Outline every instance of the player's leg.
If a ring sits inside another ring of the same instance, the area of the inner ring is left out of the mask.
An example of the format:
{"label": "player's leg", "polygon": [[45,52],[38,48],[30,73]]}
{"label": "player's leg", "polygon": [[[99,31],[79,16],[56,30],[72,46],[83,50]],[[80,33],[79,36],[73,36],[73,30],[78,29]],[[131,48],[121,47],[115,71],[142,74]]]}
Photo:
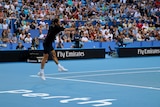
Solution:
{"label": "player's leg", "polygon": [[53,50],[51,51],[52,57],[52,58],[57,65],[59,64],[58,59],[56,55],[56,54],[55,50]]}
{"label": "player's leg", "polygon": [[58,71],[67,71],[69,70],[63,67],[63,66],[59,64],[58,59],[56,55],[56,54],[55,50],[53,50],[51,51],[52,57],[52,58],[58,66]]}
{"label": "player's leg", "polygon": [[47,45],[43,43],[44,51],[43,57],[41,63],[41,68],[39,73],[38,71],[38,76],[40,76],[44,81],[46,79],[44,73],[44,69],[46,62],[48,59],[50,50],[49,50],[48,46],[45,46]]}
{"label": "player's leg", "polygon": [[44,53],[43,58],[41,62],[41,68],[39,73],[38,71],[38,76],[39,76],[44,80],[46,80],[44,73],[44,68],[45,64],[48,59],[49,54],[45,54]]}
{"label": "player's leg", "polygon": [[43,57],[41,63],[41,69],[44,69],[45,63],[47,62],[49,55],[50,54],[45,54],[44,52]]}

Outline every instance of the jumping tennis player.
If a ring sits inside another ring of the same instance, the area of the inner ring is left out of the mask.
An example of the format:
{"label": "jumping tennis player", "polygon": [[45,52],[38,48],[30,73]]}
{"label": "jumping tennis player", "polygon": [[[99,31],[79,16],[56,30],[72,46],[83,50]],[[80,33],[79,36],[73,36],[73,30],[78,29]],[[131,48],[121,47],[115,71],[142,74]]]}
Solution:
{"label": "jumping tennis player", "polygon": [[44,69],[46,61],[47,61],[50,53],[52,56],[52,58],[57,65],[58,67],[58,71],[67,71],[69,70],[65,68],[61,65],[60,64],[58,61],[58,59],[56,55],[56,53],[52,45],[52,41],[53,43],[58,33],[62,32],[60,31],[69,30],[75,30],[75,28],[65,28],[60,25],[60,22],[58,18],[54,18],[56,19],[52,20],[52,22],[49,28],[48,33],[43,43],[44,52],[43,55],[43,59],[42,59],[40,72],[38,72],[38,76],[39,76],[44,80],[46,80],[44,73]]}

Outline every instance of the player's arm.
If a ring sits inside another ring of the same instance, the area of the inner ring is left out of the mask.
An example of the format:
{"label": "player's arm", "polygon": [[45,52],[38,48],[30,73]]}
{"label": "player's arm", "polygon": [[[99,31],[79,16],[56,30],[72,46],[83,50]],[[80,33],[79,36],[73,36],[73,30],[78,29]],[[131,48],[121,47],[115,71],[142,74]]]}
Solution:
{"label": "player's arm", "polygon": [[61,30],[59,31],[74,31],[76,29],[74,28],[65,28],[64,25],[61,25],[59,29]]}
{"label": "player's arm", "polygon": [[76,29],[74,28],[65,28],[64,31],[74,31]]}

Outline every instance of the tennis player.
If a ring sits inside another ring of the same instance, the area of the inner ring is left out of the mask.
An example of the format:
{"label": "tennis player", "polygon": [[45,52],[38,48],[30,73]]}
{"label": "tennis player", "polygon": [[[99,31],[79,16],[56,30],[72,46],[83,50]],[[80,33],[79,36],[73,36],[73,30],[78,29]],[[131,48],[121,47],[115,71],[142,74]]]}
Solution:
{"label": "tennis player", "polygon": [[38,76],[39,76],[44,80],[46,80],[44,73],[44,69],[46,61],[47,61],[50,53],[52,56],[52,58],[57,65],[58,67],[58,71],[68,71],[68,69],[64,68],[58,61],[58,59],[56,55],[56,53],[52,45],[52,44],[54,41],[58,33],[62,32],[60,31],[69,30],[75,30],[75,28],[64,28],[64,27],[60,25],[60,22],[58,18],[54,18],[56,19],[52,20],[52,22],[50,26],[49,27],[48,33],[43,43],[44,52],[43,55],[43,59],[42,59],[40,72],[38,72]]}

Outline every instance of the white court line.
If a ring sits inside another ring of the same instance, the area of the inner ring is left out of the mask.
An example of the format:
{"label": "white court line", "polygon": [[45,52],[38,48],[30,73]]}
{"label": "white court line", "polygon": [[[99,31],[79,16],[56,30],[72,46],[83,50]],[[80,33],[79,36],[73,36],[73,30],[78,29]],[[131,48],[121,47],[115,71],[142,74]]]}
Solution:
{"label": "white court line", "polygon": [[105,82],[92,81],[86,80],[72,79],[56,78],[50,77],[46,77],[52,79],[65,80],[70,81],[79,82],[92,83],[97,84],[108,85],[119,86],[123,87],[121,86],[126,87],[139,88],[143,89],[147,89],[156,90],[160,91],[160,88],[153,87],[141,86],[136,85],[122,84],[117,83]]}
{"label": "white court line", "polygon": [[[110,75],[116,75],[129,74],[136,74],[145,73],[149,73],[160,72],[160,70],[153,70],[151,71],[140,71],[130,72],[126,72],[114,73],[110,73],[96,74],[83,75],[73,76],[65,76],[60,78],[72,78],[85,77],[99,76]],[[54,76],[52,75],[56,76],[53,74],[51,75],[45,74],[45,76]],[[30,77],[34,77],[38,75],[36,75],[30,75]],[[98,73],[99,73],[99,72],[98,71]]]}
{"label": "white court line", "polygon": [[[155,90],[160,91],[160,88],[153,87],[143,86],[136,85],[122,84],[117,83],[105,82],[92,81],[86,80],[72,79],[59,78],[49,77],[45,77],[49,79],[61,80],[70,81],[77,82],[90,83],[96,84],[107,85],[117,86],[126,87],[136,88],[145,89]],[[33,77],[37,77],[39,76],[33,75],[30,76]]]}
{"label": "white court line", "polygon": [[[86,80],[72,79],[63,78],[49,77],[45,77],[49,79],[64,80],[78,82],[90,83],[99,84],[108,85],[119,86],[123,87],[121,86],[126,87],[138,88],[145,89],[156,90],[160,91],[160,88],[153,87],[143,86],[136,85],[122,84],[117,83],[105,82],[92,81]],[[106,75],[113,75],[126,74],[130,74],[135,73],[133,74],[138,73],[147,73],[156,72],[158,71],[148,71],[144,72],[140,71],[142,72],[127,72],[117,73],[103,74]],[[34,75],[29,76],[32,77],[38,77],[40,76]],[[101,75],[96,74],[99,76]],[[82,77],[84,77],[83,74]],[[159,70],[158,73],[159,72],[160,72]]]}
{"label": "white court line", "polygon": [[149,73],[160,72],[160,70],[156,70],[152,71],[142,71],[128,72],[114,73],[109,73],[103,74],[105,73],[101,74],[93,74],[85,75],[71,76],[66,76],[60,78],[74,78],[83,77],[87,77],[100,76],[113,75],[117,75],[130,74],[136,74],[145,73]]}
{"label": "white court line", "polygon": [[160,67],[149,67],[147,68],[136,68],[122,69],[118,69],[104,70],[98,70],[92,71],[94,70],[90,71],[84,71],[74,72],[76,71],[72,72],[64,72],[49,74],[45,74],[49,76],[50,75],[56,75],[69,74],[76,74],[87,73],[91,73],[104,72],[118,71],[123,71],[127,70],[125,71],[134,70],[149,70],[160,69]]}

